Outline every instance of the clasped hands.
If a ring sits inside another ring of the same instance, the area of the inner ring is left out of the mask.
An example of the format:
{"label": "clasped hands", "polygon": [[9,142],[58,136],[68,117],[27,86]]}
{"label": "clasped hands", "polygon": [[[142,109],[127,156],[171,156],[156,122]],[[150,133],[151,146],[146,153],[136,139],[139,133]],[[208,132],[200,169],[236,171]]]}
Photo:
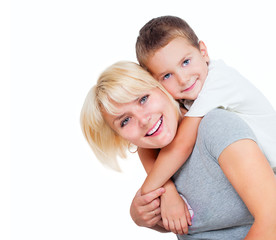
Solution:
{"label": "clasped hands", "polygon": [[133,220],[138,226],[151,228],[160,232],[172,232],[176,234],[188,234],[188,225],[191,225],[191,217],[186,204],[179,194],[171,195],[173,194],[166,194],[165,188],[160,188],[144,195],[141,195],[141,189],[138,190],[131,204],[130,209],[130,214]]}

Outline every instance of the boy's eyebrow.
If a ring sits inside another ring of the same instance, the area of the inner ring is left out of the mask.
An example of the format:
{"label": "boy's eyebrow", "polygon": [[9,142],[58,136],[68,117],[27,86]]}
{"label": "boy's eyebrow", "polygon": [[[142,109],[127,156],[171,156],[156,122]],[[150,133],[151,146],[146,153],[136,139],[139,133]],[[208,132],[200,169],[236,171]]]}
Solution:
{"label": "boy's eyebrow", "polygon": [[165,75],[165,73],[166,75],[168,71],[165,71],[161,73],[156,76],[155,78],[159,79],[160,77]]}
{"label": "boy's eyebrow", "polygon": [[167,71],[164,71],[161,73],[157,75],[155,75],[155,78],[158,79],[162,76],[163,76],[169,73],[171,71],[165,70]]}
{"label": "boy's eyebrow", "polygon": [[[170,72],[171,71],[165,71],[161,73],[156,76],[155,78],[159,79],[160,77],[165,75],[166,74]],[[189,56],[189,53],[186,53],[184,57],[180,59],[181,60],[177,63],[180,64],[184,62],[184,61],[187,57],[188,54]]]}
{"label": "boy's eyebrow", "polygon": [[187,53],[183,58],[180,59],[179,64],[182,64],[187,57],[186,58]]}

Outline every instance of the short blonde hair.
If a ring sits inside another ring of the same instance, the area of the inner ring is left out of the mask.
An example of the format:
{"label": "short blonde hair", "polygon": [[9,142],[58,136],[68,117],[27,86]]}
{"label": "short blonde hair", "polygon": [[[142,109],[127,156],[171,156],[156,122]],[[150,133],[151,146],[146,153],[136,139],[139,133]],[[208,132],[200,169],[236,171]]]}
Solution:
{"label": "short blonde hair", "polygon": [[122,61],[114,64],[107,68],[100,76],[96,84],[88,93],[82,108],[80,120],[83,133],[90,146],[98,159],[105,165],[115,170],[120,170],[117,160],[117,157],[126,158],[126,151],[128,148],[129,142],[117,134],[105,121],[102,114],[103,110],[113,115],[119,114],[114,104],[115,103],[128,103],[133,101],[142,95],[155,88],[158,88],[166,94],[169,100],[174,106],[177,114],[179,114],[179,108],[178,104],[159,82],[154,79],[151,75],[138,64],[131,62]]}

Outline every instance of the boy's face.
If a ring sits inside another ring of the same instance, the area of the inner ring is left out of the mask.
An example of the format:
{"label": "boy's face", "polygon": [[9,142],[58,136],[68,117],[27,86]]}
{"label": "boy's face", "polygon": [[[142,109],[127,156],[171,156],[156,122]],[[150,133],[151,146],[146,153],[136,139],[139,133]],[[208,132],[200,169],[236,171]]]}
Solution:
{"label": "boy's face", "polygon": [[195,100],[202,88],[208,73],[208,66],[209,58],[206,47],[203,42],[200,42],[200,50],[191,45],[185,38],[177,37],[171,41],[164,47],[159,49],[149,60],[147,66],[149,70],[152,74],[167,90],[175,99],[180,99]]}

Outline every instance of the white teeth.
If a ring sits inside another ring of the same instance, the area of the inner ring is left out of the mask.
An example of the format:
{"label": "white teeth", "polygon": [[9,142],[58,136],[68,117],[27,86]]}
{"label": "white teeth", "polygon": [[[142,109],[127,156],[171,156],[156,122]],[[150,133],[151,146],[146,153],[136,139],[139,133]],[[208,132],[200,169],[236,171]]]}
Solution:
{"label": "white teeth", "polygon": [[161,118],[156,124],[152,130],[147,133],[147,135],[153,135],[157,130],[160,126],[162,122]]}

